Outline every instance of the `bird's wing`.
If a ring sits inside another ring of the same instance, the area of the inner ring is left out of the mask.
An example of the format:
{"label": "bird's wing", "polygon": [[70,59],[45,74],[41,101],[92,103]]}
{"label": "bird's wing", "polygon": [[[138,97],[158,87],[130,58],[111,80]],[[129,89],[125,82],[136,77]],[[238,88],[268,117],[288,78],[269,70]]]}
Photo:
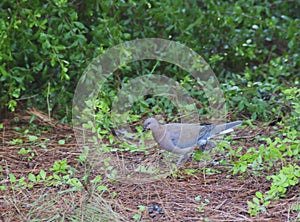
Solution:
{"label": "bird's wing", "polygon": [[166,127],[167,134],[168,134],[174,146],[182,148],[186,148],[194,146],[198,144],[198,140],[207,134],[208,130],[206,126],[204,126],[197,124],[167,124]]}
{"label": "bird's wing", "polygon": [[233,128],[242,124],[242,121],[236,121],[232,122],[223,124],[217,125],[213,128],[211,129],[210,136],[208,137],[212,137],[219,134],[225,134],[233,131]]}

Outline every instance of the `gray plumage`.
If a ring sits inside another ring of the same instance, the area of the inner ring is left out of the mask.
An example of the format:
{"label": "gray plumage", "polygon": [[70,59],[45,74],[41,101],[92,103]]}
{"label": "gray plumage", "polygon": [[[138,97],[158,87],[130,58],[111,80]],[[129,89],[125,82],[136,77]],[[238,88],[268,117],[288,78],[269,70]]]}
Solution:
{"label": "gray plumage", "polygon": [[204,149],[205,146],[208,145],[215,148],[215,144],[208,139],[210,139],[215,136],[233,131],[233,128],[242,124],[242,121],[237,121],[218,125],[210,124],[212,125],[190,124],[172,123],[163,125],[159,124],[155,118],[149,118],[145,120],[144,125],[143,131],[148,129],[152,131],[152,134],[156,142],[164,149],[168,151],[180,155],[177,165],[178,166],[186,161],[192,153],[196,145],[201,149]]}

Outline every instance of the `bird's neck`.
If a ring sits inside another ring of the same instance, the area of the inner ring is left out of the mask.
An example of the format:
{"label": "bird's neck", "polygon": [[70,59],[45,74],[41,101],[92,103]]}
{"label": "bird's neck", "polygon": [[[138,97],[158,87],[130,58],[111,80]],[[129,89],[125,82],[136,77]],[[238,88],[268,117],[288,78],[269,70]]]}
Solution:
{"label": "bird's neck", "polygon": [[152,129],[152,134],[155,139],[159,144],[165,135],[165,127],[164,127],[161,125],[156,125],[158,126],[154,126],[156,127]]}

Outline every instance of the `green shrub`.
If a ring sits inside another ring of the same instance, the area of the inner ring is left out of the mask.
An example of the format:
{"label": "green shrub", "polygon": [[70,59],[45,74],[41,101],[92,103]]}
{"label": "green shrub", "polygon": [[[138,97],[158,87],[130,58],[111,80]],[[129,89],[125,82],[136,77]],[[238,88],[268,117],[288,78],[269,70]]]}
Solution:
{"label": "green shrub", "polygon": [[[0,77],[1,91],[0,106],[14,110],[20,102],[46,110],[61,117],[67,116],[76,84],[87,65],[92,59],[114,45],[133,39],[154,37],[177,41],[189,47],[200,54],[209,63],[221,82],[232,87],[238,86],[240,90],[236,96],[230,104],[230,109],[238,107],[238,111],[249,117],[255,118],[272,119],[272,115],[277,114],[278,108],[273,103],[285,101],[284,95],[280,94],[282,87],[299,86],[299,29],[300,21],[298,17],[299,5],[295,2],[278,1],[274,2],[248,1],[220,1],[208,0],[203,2],[171,0],[160,2],[139,1],[117,2],[108,0],[100,1],[52,1],[44,4],[39,1],[19,1],[5,0],[0,3],[1,9],[0,16]],[[155,63],[148,61],[143,63],[133,64],[128,64],[126,68],[117,71],[111,83],[111,91],[117,91],[116,79],[132,78],[138,75],[145,74],[147,69],[151,71]],[[160,74],[171,76],[178,81],[185,81],[187,74],[174,65],[163,64],[155,70]],[[257,89],[273,95],[270,101],[263,101],[258,93]],[[192,97],[202,99],[197,90],[193,91],[189,84],[184,83]],[[173,109],[169,110],[162,109],[161,112],[173,112]],[[231,89],[229,97],[234,93]]]}

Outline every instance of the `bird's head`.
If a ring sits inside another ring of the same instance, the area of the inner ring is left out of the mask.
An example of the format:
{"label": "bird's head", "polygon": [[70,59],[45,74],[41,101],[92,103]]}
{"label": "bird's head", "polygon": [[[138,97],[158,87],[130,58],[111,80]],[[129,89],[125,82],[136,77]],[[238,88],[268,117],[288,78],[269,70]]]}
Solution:
{"label": "bird's head", "polygon": [[154,118],[149,118],[145,120],[144,123],[143,130],[142,130],[143,132],[150,129],[151,130],[154,128],[159,126],[159,125],[158,121]]}

